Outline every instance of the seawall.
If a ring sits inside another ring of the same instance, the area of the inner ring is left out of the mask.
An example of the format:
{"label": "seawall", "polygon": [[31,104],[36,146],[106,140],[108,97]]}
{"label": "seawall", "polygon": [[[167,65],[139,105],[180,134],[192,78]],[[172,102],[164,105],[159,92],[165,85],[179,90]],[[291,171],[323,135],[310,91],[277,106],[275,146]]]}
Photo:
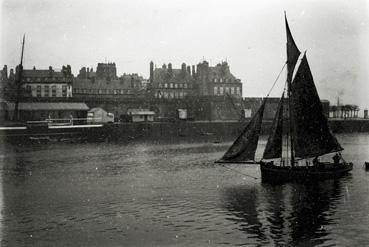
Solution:
{"label": "seawall", "polygon": [[[19,142],[26,142],[35,138],[42,139],[50,139],[58,141],[66,138],[73,139],[80,139],[86,141],[99,141],[104,140],[124,142],[142,141],[155,142],[175,142],[188,141],[219,142],[232,141],[238,136],[247,124],[247,122],[244,123],[232,121],[208,122],[210,121],[176,121],[172,122],[156,122],[134,123],[121,123],[107,124],[98,128],[85,127],[81,128],[49,129],[42,127],[27,128],[14,130],[0,130],[0,139]],[[334,120],[330,119],[329,122],[332,131],[336,133],[369,132],[369,120],[365,119],[349,120]],[[263,122],[261,132],[264,136],[269,133],[273,121],[269,120]]]}
{"label": "seawall", "polygon": [[[118,141],[164,141],[175,142],[183,140],[184,141],[202,141],[221,142],[234,140],[248,123],[234,122],[210,122],[204,121],[200,122],[196,122],[176,121],[178,122],[162,123],[153,122],[151,123],[127,123],[113,124],[104,126],[107,139]],[[369,120],[330,120],[329,123],[331,130],[336,133],[369,132]],[[261,133],[265,135],[269,134],[272,125],[272,121],[264,121],[262,126]]]}

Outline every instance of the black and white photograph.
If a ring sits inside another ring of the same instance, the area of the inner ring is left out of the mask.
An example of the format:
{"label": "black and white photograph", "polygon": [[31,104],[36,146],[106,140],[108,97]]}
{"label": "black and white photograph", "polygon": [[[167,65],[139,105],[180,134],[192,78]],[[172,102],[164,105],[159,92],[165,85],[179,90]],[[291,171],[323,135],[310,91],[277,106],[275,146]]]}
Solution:
{"label": "black and white photograph", "polygon": [[146,247],[159,246],[369,246],[369,0],[136,0],[0,0],[0,246],[108,246]]}

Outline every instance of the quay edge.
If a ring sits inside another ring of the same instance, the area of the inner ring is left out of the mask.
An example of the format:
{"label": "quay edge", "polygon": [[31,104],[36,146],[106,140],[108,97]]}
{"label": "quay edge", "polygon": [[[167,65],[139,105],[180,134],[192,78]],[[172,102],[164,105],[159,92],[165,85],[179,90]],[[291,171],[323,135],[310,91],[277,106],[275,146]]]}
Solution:
{"label": "quay edge", "polygon": [[[103,141],[103,140],[128,142],[137,141],[145,141],[154,142],[163,141],[174,142],[189,141],[222,142],[229,141],[237,136],[247,122],[225,121],[176,121],[172,122],[153,122],[131,123],[117,123],[101,125],[89,125],[60,128],[49,128],[45,126],[32,127],[18,126],[15,128],[0,128],[0,139],[12,142],[26,143],[31,139],[47,140],[50,139],[57,141],[67,138],[74,139],[79,139],[85,141]],[[348,120],[338,119],[330,119],[329,124],[333,132],[338,133],[369,132],[369,119],[352,119]],[[267,134],[272,124],[271,120],[263,121],[262,130],[262,134]]]}

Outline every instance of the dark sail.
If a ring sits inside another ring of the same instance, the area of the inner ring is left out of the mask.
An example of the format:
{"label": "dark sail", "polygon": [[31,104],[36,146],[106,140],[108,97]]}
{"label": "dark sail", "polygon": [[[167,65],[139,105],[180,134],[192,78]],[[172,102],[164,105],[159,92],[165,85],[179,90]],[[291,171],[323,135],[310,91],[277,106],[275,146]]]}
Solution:
{"label": "dark sail", "polygon": [[280,158],[282,155],[282,143],[283,127],[284,97],[284,93],[283,93],[279,103],[278,107],[272,126],[272,132],[268,139],[268,141],[265,149],[263,155],[263,159],[269,159]]}
{"label": "dark sail", "polygon": [[331,132],[329,128],[327,119],[324,115],[322,105],[316,89],[305,53],[294,78],[291,86],[292,103],[293,107],[292,112],[293,112],[294,136],[295,156],[297,157],[304,158],[313,157],[329,153],[343,150],[343,149]]}
{"label": "dark sail", "polygon": [[255,154],[260,133],[263,115],[265,104],[266,99],[264,99],[261,106],[258,111],[253,117],[241,134],[232,145],[224,155],[218,162],[239,162],[253,160],[255,159]]}
{"label": "dark sail", "polygon": [[287,39],[287,45],[286,43],[287,49],[287,83],[288,81],[289,85],[292,80],[293,72],[297,61],[300,54],[300,52],[296,45],[291,33],[290,29],[288,24],[286,14],[285,16],[285,20]]}

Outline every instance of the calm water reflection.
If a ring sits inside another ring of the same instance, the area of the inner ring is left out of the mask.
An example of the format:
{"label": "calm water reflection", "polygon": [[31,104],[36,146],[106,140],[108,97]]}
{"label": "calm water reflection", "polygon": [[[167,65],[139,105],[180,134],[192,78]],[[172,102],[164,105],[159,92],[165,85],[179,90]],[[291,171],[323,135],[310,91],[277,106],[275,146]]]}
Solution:
{"label": "calm water reflection", "polygon": [[[330,180],[314,184],[299,184],[271,185],[246,177],[242,173],[260,177],[259,167],[229,165],[240,173],[212,164],[214,160],[221,156],[229,144],[196,143],[190,144],[160,145],[141,144],[127,145],[110,143],[68,144],[59,143],[22,147],[3,145],[0,153],[1,185],[0,199],[1,241],[2,246],[153,246],[215,246],[231,246],[248,245],[253,246],[274,245],[369,246],[369,173],[362,168],[364,160],[369,160],[369,134],[352,134],[338,136],[345,149],[345,157],[356,164],[351,175],[336,181]],[[261,146],[266,144],[262,139]]]}

